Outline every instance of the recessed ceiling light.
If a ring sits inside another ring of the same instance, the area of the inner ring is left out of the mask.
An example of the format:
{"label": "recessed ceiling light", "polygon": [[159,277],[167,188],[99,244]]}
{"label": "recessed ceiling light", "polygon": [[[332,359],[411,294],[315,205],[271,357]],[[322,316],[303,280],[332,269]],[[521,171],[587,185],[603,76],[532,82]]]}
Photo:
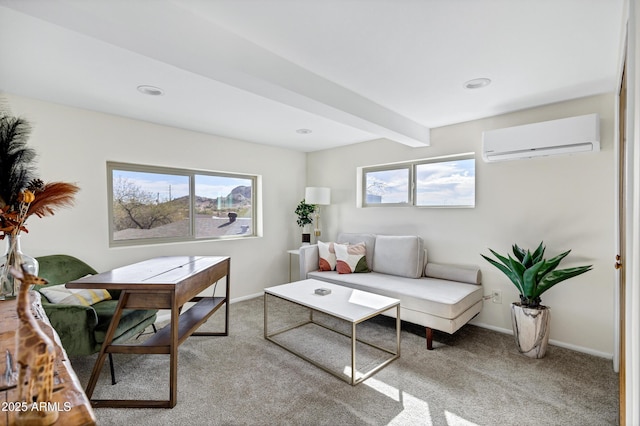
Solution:
{"label": "recessed ceiling light", "polygon": [[165,92],[160,88],[154,86],[146,85],[141,85],[137,87],[137,89],[140,93],[151,96],[162,96]]}
{"label": "recessed ceiling light", "polygon": [[312,133],[312,130],[303,128],[296,130],[296,133],[301,134],[308,134]]}
{"label": "recessed ceiling light", "polygon": [[488,86],[491,82],[492,81],[488,78],[476,78],[465,82],[463,86],[467,89],[475,89],[482,88]]}

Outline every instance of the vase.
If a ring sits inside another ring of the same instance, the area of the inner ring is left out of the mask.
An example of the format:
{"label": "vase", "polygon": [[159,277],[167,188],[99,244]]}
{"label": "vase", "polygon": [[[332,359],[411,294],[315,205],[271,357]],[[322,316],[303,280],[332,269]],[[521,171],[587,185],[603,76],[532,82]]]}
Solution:
{"label": "vase", "polygon": [[528,357],[538,359],[545,356],[548,344],[549,332],[550,308],[543,306],[536,308],[530,308],[524,307],[519,303],[512,303],[511,308],[512,323],[516,344],[519,352]]}
{"label": "vase", "polygon": [[19,269],[20,265],[24,265],[27,272],[37,276],[39,269],[39,265],[36,259],[21,252],[20,235],[5,234],[6,251],[3,257],[0,257],[0,300],[6,300],[16,298],[19,288],[20,281],[14,278],[9,272],[9,268],[13,266]]}
{"label": "vase", "polygon": [[302,245],[308,245],[312,242],[311,241],[310,225],[306,224],[302,226],[302,235],[301,233],[302,239]]}

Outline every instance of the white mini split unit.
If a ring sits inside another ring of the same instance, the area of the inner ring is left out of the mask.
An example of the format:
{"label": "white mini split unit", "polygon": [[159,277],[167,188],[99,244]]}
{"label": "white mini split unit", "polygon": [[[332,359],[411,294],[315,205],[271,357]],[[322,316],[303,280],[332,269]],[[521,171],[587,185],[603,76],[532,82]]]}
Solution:
{"label": "white mini split unit", "polygon": [[531,158],[535,157],[583,152],[595,152],[600,150],[599,115],[594,113],[586,115],[487,131],[483,132],[483,159],[487,162],[492,162]]}

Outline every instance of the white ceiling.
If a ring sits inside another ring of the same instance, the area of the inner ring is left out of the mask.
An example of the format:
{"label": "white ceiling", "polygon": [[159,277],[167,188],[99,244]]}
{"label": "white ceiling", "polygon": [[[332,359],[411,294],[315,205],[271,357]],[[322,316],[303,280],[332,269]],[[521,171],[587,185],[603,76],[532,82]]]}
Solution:
{"label": "white ceiling", "polygon": [[[0,91],[202,132],[308,152],[384,137],[413,147],[429,144],[429,129],[517,110],[616,90],[624,0],[105,0],[0,0]],[[493,84],[481,89],[464,89],[463,82],[480,77],[490,78]],[[140,94],[135,87],[146,84],[163,88],[164,96],[153,97]],[[310,129],[313,133],[299,134],[296,129]]]}

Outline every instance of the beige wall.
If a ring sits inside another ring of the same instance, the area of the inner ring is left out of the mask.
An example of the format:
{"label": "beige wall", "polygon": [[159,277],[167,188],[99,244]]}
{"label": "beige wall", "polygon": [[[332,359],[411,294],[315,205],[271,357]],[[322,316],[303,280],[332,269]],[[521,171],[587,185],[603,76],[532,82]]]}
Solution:
{"label": "beige wall", "polygon": [[[472,322],[491,328],[510,332],[510,302],[518,300],[516,288],[498,271],[480,257],[480,253],[488,254],[488,246],[504,254],[513,243],[533,248],[543,239],[549,256],[573,249],[561,266],[594,265],[593,271],[558,285],[543,295],[543,303],[552,308],[551,339],[557,344],[609,357],[613,354],[614,254],[614,156],[613,145],[615,100],[613,94],[593,97],[435,129],[431,133],[432,146],[427,148],[411,148],[384,140],[370,142],[308,154],[307,185],[328,186],[332,188],[332,205],[324,209],[324,238],[329,241],[342,231],[394,234],[417,234],[424,238],[431,260],[435,262],[477,264],[482,268],[486,295],[494,290],[502,290],[503,304],[486,302],[482,313]],[[476,207],[472,209],[386,208],[356,208],[356,167],[461,153],[476,152]],[[598,112],[601,118],[601,152],[487,164],[481,158],[481,131],[584,114]]]}
{"label": "beige wall", "polygon": [[[305,157],[302,153],[192,132],[54,104],[11,95],[4,95],[14,115],[22,116],[31,122],[34,128],[29,144],[39,153],[38,169],[44,181],[73,181],[82,188],[72,209],[60,209],[54,217],[32,218],[28,221],[29,234],[22,236],[23,251],[34,256],[58,253],[75,255],[101,271],[155,256],[168,255],[230,255],[232,260],[232,299],[259,293],[265,287],[286,282],[288,278],[288,258],[285,252],[299,240],[290,224],[295,222],[294,208],[303,195],[305,172]],[[202,170],[225,171],[262,175],[264,232],[264,237],[229,241],[198,242],[122,248],[108,248],[108,238],[106,161],[116,161]]]}

